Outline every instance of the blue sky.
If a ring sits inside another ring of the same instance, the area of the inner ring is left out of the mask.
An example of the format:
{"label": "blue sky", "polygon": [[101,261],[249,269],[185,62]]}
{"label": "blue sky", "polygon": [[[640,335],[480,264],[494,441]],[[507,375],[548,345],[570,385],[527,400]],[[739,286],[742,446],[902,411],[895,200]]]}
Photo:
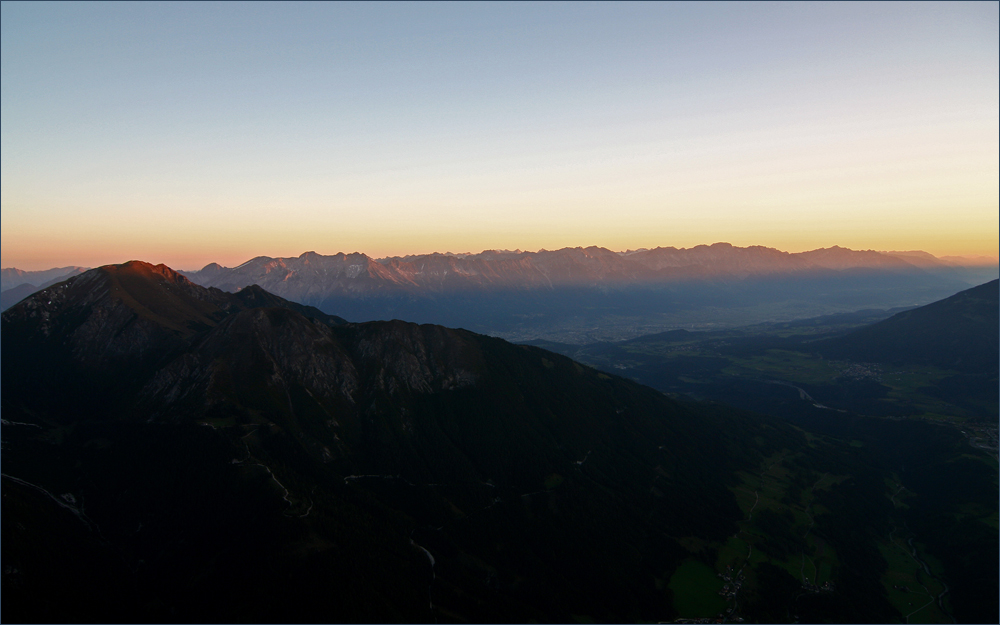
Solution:
{"label": "blue sky", "polygon": [[858,248],[921,249],[940,254],[996,254],[998,242],[998,95],[1000,16],[997,3],[778,4],[712,3],[451,4],[2,3],[2,172],[3,267],[40,268],[142,259],[191,268],[213,260],[234,265],[253,256],[363,251],[373,255],[597,244],[616,249],[716,242],[769,245],[793,251],[837,244]]}

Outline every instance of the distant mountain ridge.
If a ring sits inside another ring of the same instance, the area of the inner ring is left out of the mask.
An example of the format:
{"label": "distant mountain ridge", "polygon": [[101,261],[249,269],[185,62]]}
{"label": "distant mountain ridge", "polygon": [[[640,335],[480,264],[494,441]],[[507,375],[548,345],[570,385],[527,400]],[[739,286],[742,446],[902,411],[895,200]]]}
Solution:
{"label": "distant mountain ridge", "polygon": [[784,320],[863,309],[923,305],[993,277],[989,269],[965,270],[947,265],[918,267],[902,258],[869,250],[857,251],[836,246],[797,254],[761,246],[737,247],[724,242],[685,249],[669,247],[618,252],[595,246],[534,251],[487,250],[477,254],[432,254],[376,259],[361,253],[324,255],[309,251],[295,258],[257,257],[231,269],[213,263],[198,271],[184,272],[193,282],[233,292],[254,283],[277,295],[356,321],[397,319],[465,328],[517,341],[539,338],[575,343],[626,338],[679,327],[731,326],[774,320]]}
{"label": "distant mountain ridge", "polygon": [[196,283],[231,290],[253,283],[284,296],[307,298],[336,291],[360,294],[368,292],[444,292],[468,289],[501,288],[529,289],[601,284],[640,284],[716,278],[737,278],[829,270],[859,269],[902,270],[912,269],[914,265],[901,258],[872,251],[855,251],[837,246],[800,253],[791,253],[760,246],[739,248],[725,242],[688,248],[661,247],[622,254],[597,246],[533,252],[487,250],[477,254],[432,254],[374,259],[362,253],[323,255],[308,251],[296,258],[257,257],[234,268],[226,268],[213,263],[198,271],[183,272]]}
{"label": "distant mountain ridge", "polygon": [[0,293],[0,312],[6,309],[41,289],[33,284],[24,283]]}
{"label": "distant mountain ridge", "polygon": [[5,291],[23,284],[37,285],[38,288],[43,288],[56,281],[60,281],[88,270],[90,268],[78,266],[69,266],[38,271],[26,271],[15,268],[5,268],[0,271],[0,291]]}
{"label": "distant mountain ridge", "polygon": [[[4,621],[170,622],[569,622],[674,621],[696,615],[676,587],[700,561],[704,575],[695,585],[711,597],[723,588],[721,553],[732,559],[732,539],[752,541],[730,561],[745,587],[707,615],[726,609],[731,621],[893,622],[905,619],[885,596],[879,542],[903,521],[926,523],[918,536],[933,536],[942,526],[930,514],[903,516],[886,503],[897,467],[931,462],[924,472],[948,476],[946,494],[976,478],[979,460],[951,463],[953,444],[965,444],[956,431],[929,432],[936,447],[924,445],[930,424],[882,419],[878,431],[809,439],[789,424],[715,404],[688,403],[550,352],[458,329],[396,321],[352,324],[251,286],[234,293],[199,286],[167,267],[134,261],[95,269],[35,293],[0,316],[3,357],[3,547]],[[945,532],[970,538],[935,543],[950,563],[958,622],[995,622],[991,553],[995,553],[995,531],[947,520]],[[803,592],[809,531],[823,535],[817,552],[837,559],[824,574],[837,590]],[[779,463],[795,480],[771,480],[790,511],[779,515],[763,481]],[[793,516],[805,495],[815,496],[831,513]],[[938,496],[924,509],[950,517],[957,504]],[[867,426],[839,412],[830,415],[835,427]],[[995,510],[995,495],[977,497],[975,510]],[[867,448],[889,438],[893,455]],[[907,481],[920,505],[928,489]],[[844,477],[818,487],[830,474]]]}
{"label": "distant mountain ridge", "polygon": [[[958,266],[919,251],[897,252],[856,251],[837,246],[793,254],[764,246],[737,247],[724,242],[687,248],[662,247],[618,252],[595,246],[536,251],[489,250],[478,253],[437,253],[376,259],[362,253],[324,255],[309,251],[293,258],[256,257],[232,268],[212,263],[198,271],[180,272],[197,284],[235,293],[254,284],[280,297],[355,321],[399,319],[464,328],[517,341],[539,338],[579,344],[596,340],[616,340],[682,327],[693,329],[735,326],[768,321],[779,321],[872,308],[920,306],[996,277],[998,266]],[[5,307],[25,297],[28,287],[3,294]]]}
{"label": "distant mountain ridge", "polygon": [[0,313],[29,295],[40,290],[86,271],[86,267],[72,266],[40,271],[23,271],[16,268],[7,268],[2,270],[2,288],[0,288]]}

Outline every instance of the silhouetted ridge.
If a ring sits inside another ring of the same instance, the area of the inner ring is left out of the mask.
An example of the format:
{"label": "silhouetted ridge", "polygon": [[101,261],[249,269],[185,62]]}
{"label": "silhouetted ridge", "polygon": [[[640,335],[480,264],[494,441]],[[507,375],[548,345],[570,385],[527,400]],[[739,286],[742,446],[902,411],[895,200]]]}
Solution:
{"label": "silhouetted ridge", "polygon": [[920,363],[971,373],[997,371],[1000,354],[998,330],[1000,315],[998,280],[989,282],[928,305],[894,315],[890,318],[855,331],[845,336],[816,344],[816,349],[832,357],[847,358],[860,361]]}
{"label": "silhouetted ridge", "polygon": [[[15,600],[5,592],[5,615],[23,615],[52,590],[56,576],[72,598],[98,587],[131,589],[123,621],[167,620],[184,621],[431,621],[455,613],[470,621],[568,621],[576,613],[601,621],[659,620],[678,616],[654,578],[668,578],[686,556],[679,540],[725,541],[743,515],[730,486],[781,448],[803,444],[802,436],[786,425],[719,407],[682,405],[647,387],[582,366],[563,356],[462,330],[397,321],[343,324],[251,286],[235,294],[198,287],[166,267],[129,263],[97,269],[33,296],[2,315],[3,412],[18,430],[5,430],[4,469],[5,483],[4,527],[51,528],[70,513],[26,484],[55,484],[86,503],[86,521],[102,531],[68,533],[60,549],[91,564],[86,574],[52,566],[43,533],[21,533],[4,548],[5,561],[39,563],[54,576],[28,575]],[[45,603],[51,620],[107,620],[110,611],[57,596]]]}
{"label": "silhouetted ridge", "polygon": [[[288,308],[328,325],[343,324],[343,320],[269,294],[257,287],[242,295],[199,286],[167,266],[132,261],[119,265],[109,265],[96,268],[35,293],[3,313],[4,353],[21,353],[23,358],[20,368],[5,369],[4,384],[23,384],[40,392],[54,378],[80,395],[71,401],[92,401],[100,405],[118,402],[151,371],[187,348],[191,340],[213,328],[234,312],[263,306]],[[70,392],[52,397],[69,399]]]}
{"label": "silhouetted ridge", "polygon": [[277,307],[285,308],[296,311],[308,318],[317,319],[329,324],[340,325],[349,323],[342,318],[334,315],[329,315],[312,306],[306,306],[289,301],[277,296],[255,284],[242,289],[235,294],[236,298],[248,308]]}

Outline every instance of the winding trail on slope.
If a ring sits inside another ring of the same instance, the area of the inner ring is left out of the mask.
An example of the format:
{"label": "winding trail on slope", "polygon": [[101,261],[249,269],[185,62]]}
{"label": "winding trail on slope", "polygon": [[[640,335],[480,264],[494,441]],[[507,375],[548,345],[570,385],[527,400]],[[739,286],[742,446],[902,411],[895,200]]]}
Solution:
{"label": "winding trail on slope", "polygon": [[59,506],[68,510],[72,513],[91,531],[95,531],[99,533],[99,528],[82,510],[70,504],[64,499],[53,494],[44,488],[35,484],[26,481],[4,473],[0,473],[1,476],[21,485],[25,486],[38,491],[46,495],[55,502]]}
{"label": "winding trail on slope", "polygon": [[[941,584],[944,590],[935,597],[923,583],[917,580],[929,598],[928,602],[905,615],[905,622],[909,624],[909,617],[935,602],[943,613],[955,623],[954,618],[943,605],[943,598],[950,590],[947,584],[941,579],[932,574],[926,562],[919,557],[917,550],[913,544],[914,535],[907,539],[908,550],[896,541],[893,535],[898,528],[894,523],[888,537],[891,544],[899,548],[908,554],[923,570],[927,576]],[[901,483],[890,498],[895,510],[897,496],[905,487]],[[908,527],[904,520],[904,526],[908,531]]]}
{"label": "winding trail on slope", "polygon": [[939,582],[943,586],[943,591],[934,597],[922,583],[921,585],[931,598],[929,602],[905,616],[908,624],[910,616],[930,604],[936,602],[939,608],[954,622],[954,618],[944,609],[943,602],[944,595],[948,593],[950,589],[946,583],[932,574],[928,566],[925,561],[919,558],[917,550],[913,545],[914,536],[911,536],[907,541],[910,551],[911,558],[919,564],[930,578]]}
{"label": "winding trail on slope", "polygon": [[436,561],[433,555],[428,549],[417,543],[413,540],[411,530],[410,544],[421,550],[427,557],[430,565],[431,578],[428,585],[428,595],[429,607],[432,611],[434,607],[432,597],[432,587],[436,577],[435,569]]}
{"label": "winding trail on slope", "polygon": [[[248,456],[242,460],[233,459],[232,464],[249,464],[264,468],[268,473],[271,479],[284,491],[283,498],[288,505],[288,509],[283,513],[288,516],[290,511],[295,505],[290,497],[291,493],[278,479],[272,470],[266,465],[262,463],[254,457],[245,439],[249,436],[255,433],[258,429],[256,429],[240,437],[244,444]],[[305,513],[297,515],[300,519],[306,517],[312,510],[314,503],[311,498],[306,497],[309,501],[309,505]],[[205,422],[200,425],[210,425]]]}
{"label": "winding trail on slope", "polygon": [[[748,514],[746,521],[750,523],[754,511],[759,502],[759,490],[763,488],[763,477],[777,464],[781,463],[784,458],[778,458],[773,462],[761,471],[758,477],[760,483],[754,492],[755,497],[755,501]],[[739,578],[748,564],[752,556],[752,544],[747,541],[748,552],[742,566],[734,574],[732,578],[733,584],[738,583]],[[733,604],[725,614],[727,618],[733,618],[739,606],[738,590],[732,598]],[[742,533],[748,533],[741,528],[730,538],[737,538]],[[743,584],[740,584],[741,589]]]}
{"label": "winding trail on slope", "polygon": [[0,425],[13,426],[25,426],[38,428],[42,430],[42,426],[36,424],[20,422],[9,421],[4,419],[0,419]]}

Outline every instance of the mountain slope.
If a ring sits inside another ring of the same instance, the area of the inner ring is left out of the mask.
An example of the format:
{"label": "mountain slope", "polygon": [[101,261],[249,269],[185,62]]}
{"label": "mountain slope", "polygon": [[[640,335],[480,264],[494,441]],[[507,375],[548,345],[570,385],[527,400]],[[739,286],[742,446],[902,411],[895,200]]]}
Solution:
{"label": "mountain slope", "polygon": [[[341,319],[281,299],[252,288],[245,293],[231,294],[198,286],[165,266],[132,261],[128,263],[97,268],[38,292],[4,313],[4,353],[20,354],[20,367],[3,370],[5,384],[18,385],[52,401],[89,402],[105,406],[117,403],[125,392],[141,383],[150,371],[185,348],[190,338],[214,326],[233,312],[264,305],[289,307],[331,324],[344,323]],[[47,391],[54,379],[65,392],[53,393]]]}
{"label": "mountain slope", "polygon": [[[663,584],[686,558],[685,540],[724,541],[742,515],[730,487],[738,470],[757,471],[764,456],[802,443],[801,435],[784,425],[727,410],[679,404],[648,388],[591,370],[558,355],[461,330],[394,322],[347,325],[254,288],[232,294],[196,286],[165,267],[134,263],[100,268],[32,296],[3,314],[4,492],[17,497],[17,506],[4,506],[4,565],[21,573],[4,576],[4,619],[108,620],[100,601],[80,606],[52,591],[54,582],[71,589],[67,598],[130,581],[126,615],[133,620],[417,621],[446,620],[566,621],[574,616],[609,621],[674,618],[678,611]],[[93,565],[58,573],[58,556],[46,547],[45,529],[82,525],[62,546]]]}
{"label": "mountain slope", "polygon": [[999,280],[989,282],[928,305],[901,313],[838,338],[815,344],[817,349],[830,356],[872,362],[901,362],[925,364],[972,373],[997,370],[1000,354],[1000,302]]}

